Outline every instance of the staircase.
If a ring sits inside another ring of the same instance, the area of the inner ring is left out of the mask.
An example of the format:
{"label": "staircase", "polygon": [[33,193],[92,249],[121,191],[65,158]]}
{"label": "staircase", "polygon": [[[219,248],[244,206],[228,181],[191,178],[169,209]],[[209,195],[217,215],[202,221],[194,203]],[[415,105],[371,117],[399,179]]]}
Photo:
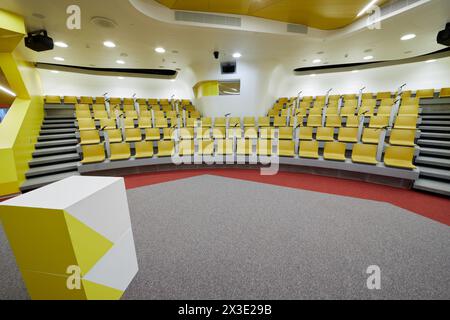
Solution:
{"label": "staircase", "polygon": [[421,136],[417,143],[420,148],[420,153],[415,162],[420,170],[420,178],[414,183],[414,188],[425,191],[450,196],[450,99],[427,99],[424,103],[421,101],[422,112],[421,114],[422,122],[419,128],[421,131]]}
{"label": "staircase", "polygon": [[46,114],[44,119],[31,161],[29,163],[29,169],[26,173],[26,180],[21,186],[21,191],[26,192],[74,175],[78,175],[77,169],[80,158],[77,149],[78,140],[76,134],[75,120],[73,106],[65,106],[45,105],[45,112]]}

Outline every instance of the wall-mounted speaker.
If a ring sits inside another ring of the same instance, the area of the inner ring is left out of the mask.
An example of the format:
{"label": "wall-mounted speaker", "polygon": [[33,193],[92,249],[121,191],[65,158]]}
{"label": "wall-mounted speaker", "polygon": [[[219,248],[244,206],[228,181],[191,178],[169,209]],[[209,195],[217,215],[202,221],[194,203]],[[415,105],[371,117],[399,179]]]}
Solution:
{"label": "wall-mounted speaker", "polygon": [[28,33],[28,35],[25,39],[25,46],[30,49],[39,52],[43,51],[52,50],[54,47],[54,43],[52,38],[48,37],[47,32],[46,30],[39,30],[32,32]]}
{"label": "wall-mounted speaker", "polygon": [[437,42],[442,45],[449,46],[450,46],[450,23],[447,23],[445,29],[439,32],[437,36]]}
{"label": "wall-mounted speaker", "polygon": [[231,74],[236,73],[236,62],[234,61],[232,62],[222,62],[221,65],[221,73],[224,74]]}

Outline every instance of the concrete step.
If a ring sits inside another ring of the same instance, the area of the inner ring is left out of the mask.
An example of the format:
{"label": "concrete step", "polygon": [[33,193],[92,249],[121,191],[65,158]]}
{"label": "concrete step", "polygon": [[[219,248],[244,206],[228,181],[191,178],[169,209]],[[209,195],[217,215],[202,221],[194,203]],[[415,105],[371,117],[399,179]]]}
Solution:
{"label": "concrete step", "polygon": [[450,126],[450,121],[431,120],[423,120],[421,124],[424,125],[428,125],[445,126]]}
{"label": "concrete step", "polygon": [[43,125],[63,124],[74,125],[75,121],[75,119],[52,119],[50,120],[44,120]]}
{"label": "concrete step", "polygon": [[77,152],[77,147],[78,146],[74,145],[72,146],[54,147],[38,149],[33,152],[33,158],[43,157],[53,155],[58,155]]}
{"label": "concrete step", "polygon": [[449,132],[450,134],[450,125],[449,127],[443,126],[426,126],[420,125],[419,128],[422,131],[432,131],[445,132]]}
{"label": "concrete step", "polygon": [[421,147],[420,147],[420,155],[432,155],[445,157],[450,158],[450,149],[429,148]]}
{"label": "concrete step", "polygon": [[77,170],[78,166],[78,161],[74,161],[76,162],[70,162],[64,163],[45,166],[43,166],[32,168],[29,169],[26,174],[26,178],[36,177],[46,175],[59,173]]}
{"label": "concrete step", "polygon": [[439,158],[437,157],[418,156],[415,162],[420,165],[421,164],[434,166],[441,167],[445,167],[450,168],[450,159]]}
{"label": "concrete step", "polygon": [[71,120],[75,121],[77,119],[72,115],[68,116],[64,115],[46,115],[44,119],[44,121],[51,120]]}
{"label": "concrete step", "polygon": [[417,180],[416,180],[414,184],[414,188],[417,189],[434,193],[442,194],[443,195],[450,196],[450,184],[442,181],[429,179],[421,178]]}
{"label": "concrete step", "polygon": [[423,176],[436,178],[441,179],[450,180],[450,170],[439,169],[430,167],[422,166],[419,167],[420,171],[420,175],[421,177]]}
{"label": "concrete step", "polygon": [[75,152],[76,153],[70,153],[59,155],[55,155],[47,156],[43,157],[33,158],[29,163],[30,168],[35,167],[60,163],[77,161],[81,160],[79,154]]}
{"label": "concrete step", "polygon": [[54,129],[74,128],[75,128],[75,124],[74,123],[68,124],[63,123],[61,124],[45,124],[41,126],[41,130]]}
{"label": "concrete step", "polygon": [[421,132],[420,138],[434,138],[446,140],[450,140],[450,134],[445,133],[427,132]]}
{"label": "concrete step", "polygon": [[450,141],[441,140],[427,139],[418,139],[417,144],[421,146],[423,145],[432,146],[442,147],[446,148],[450,148]]}
{"label": "concrete step", "polygon": [[72,133],[76,132],[76,128],[69,128],[65,129],[50,129],[42,130],[40,131],[40,135],[46,135],[57,134]]}
{"label": "concrete step", "polygon": [[422,120],[449,120],[450,122],[450,115],[423,115],[421,116]]}
{"label": "concrete step", "polygon": [[58,147],[65,146],[76,145],[78,144],[78,140],[76,139],[67,139],[63,140],[59,140],[51,141],[40,142],[36,143],[35,148],[37,149],[53,147]]}
{"label": "concrete step", "polygon": [[70,133],[66,134],[60,134],[39,136],[37,141],[44,141],[57,140],[70,139],[74,139],[76,138],[76,134],[74,133]]}
{"label": "concrete step", "polygon": [[70,172],[61,173],[57,174],[49,175],[27,179],[21,186],[20,188],[22,192],[25,192],[33,190],[63,179],[70,177],[70,176],[79,175],[78,171],[68,171]]}

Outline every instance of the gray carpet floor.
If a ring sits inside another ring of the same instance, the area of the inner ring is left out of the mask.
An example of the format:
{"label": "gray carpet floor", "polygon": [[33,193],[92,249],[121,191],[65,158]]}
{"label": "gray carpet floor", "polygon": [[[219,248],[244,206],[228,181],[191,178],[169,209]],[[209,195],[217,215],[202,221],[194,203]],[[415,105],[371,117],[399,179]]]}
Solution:
{"label": "gray carpet floor", "polygon": [[[205,175],[186,179],[129,190],[128,195],[140,270],[123,297],[125,299],[450,299],[450,230],[447,226],[389,204],[212,176]],[[0,227],[0,299],[27,299],[27,294],[4,234]],[[369,265],[378,265],[381,270],[381,290],[369,290],[366,286],[367,277],[366,270]]]}

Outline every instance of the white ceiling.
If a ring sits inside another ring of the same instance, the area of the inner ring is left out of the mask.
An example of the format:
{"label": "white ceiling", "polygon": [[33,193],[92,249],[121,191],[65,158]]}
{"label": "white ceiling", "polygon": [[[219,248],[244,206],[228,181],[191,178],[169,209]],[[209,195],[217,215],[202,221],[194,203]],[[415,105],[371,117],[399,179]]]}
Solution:
{"label": "white ceiling", "polygon": [[[318,66],[311,63],[313,59],[321,58],[323,64],[337,64],[363,62],[363,56],[373,55],[376,60],[393,60],[425,54],[445,48],[436,43],[437,32],[444,28],[446,22],[450,21],[450,0],[434,0],[382,22],[380,31],[365,29],[351,33],[343,38],[331,38],[320,39],[299,35],[283,35],[184,25],[166,23],[152,19],[138,11],[126,0],[80,0],[76,2],[81,8],[82,22],[82,30],[67,30],[66,25],[66,8],[75,2],[71,0],[2,0],[0,8],[4,8],[25,16],[28,31],[45,27],[54,41],[63,41],[70,45],[68,49],[56,48],[52,51],[36,53],[20,45],[20,52],[27,60],[39,62],[59,63],[52,58],[58,56],[66,58],[61,64],[115,68],[119,67],[134,68],[191,68],[204,62],[213,60],[212,51],[218,48],[228,59],[233,52],[240,51],[244,60],[275,61],[290,70],[300,67]],[[103,29],[90,23],[92,16],[103,16],[114,20],[117,24],[116,29]],[[415,33],[418,37],[409,41],[400,41],[400,37],[408,33]],[[101,44],[106,40],[111,40],[117,44],[117,48],[109,49]],[[153,52],[156,46],[163,46],[167,51],[163,55]],[[126,65],[119,65],[114,62],[118,59],[126,61]],[[45,15],[44,19],[33,17],[35,13]],[[121,57],[121,53],[126,53],[128,57]]]}

